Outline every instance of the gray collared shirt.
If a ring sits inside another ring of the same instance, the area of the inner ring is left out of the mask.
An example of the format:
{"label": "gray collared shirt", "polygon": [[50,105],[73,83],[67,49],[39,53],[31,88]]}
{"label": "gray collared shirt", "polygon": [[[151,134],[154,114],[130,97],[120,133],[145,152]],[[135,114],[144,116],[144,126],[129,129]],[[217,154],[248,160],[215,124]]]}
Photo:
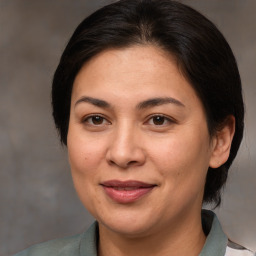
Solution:
{"label": "gray collared shirt", "polygon": [[[97,256],[98,227],[97,222],[94,222],[91,226],[85,233],[65,238],[53,240],[43,243],[35,245],[15,255],[16,256]],[[243,247],[233,243],[229,241],[227,237],[222,230],[221,226],[216,216],[213,212],[204,210],[202,212],[202,221],[204,232],[208,235],[204,246],[199,256],[256,256],[256,254],[248,250]]]}

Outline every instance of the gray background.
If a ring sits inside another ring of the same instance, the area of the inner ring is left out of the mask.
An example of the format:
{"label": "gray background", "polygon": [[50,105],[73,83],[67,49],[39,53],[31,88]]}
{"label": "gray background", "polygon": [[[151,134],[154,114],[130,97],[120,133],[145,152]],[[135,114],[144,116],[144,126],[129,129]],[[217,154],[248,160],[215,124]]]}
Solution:
{"label": "gray background", "polygon": [[[74,234],[82,231],[88,227],[92,220],[77,198],[72,183],[66,156],[66,150],[59,145],[51,116],[50,99],[50,91],[52,76],[65,45],[72,32],[81,20],[92,11],[110,1],[68,0],[0,0],[0,169],[0,255],[10,255],[32,244],[54,238]],[[217,211],[226,232],[232,239],[241,243],[252,249],[256,250],[256,202],[255,198],[256,190],[256,143],[255,139],[256,121],[255,115],[256,105],[256,14],[256,0],[188,0],[183,2],[187,3],[199,10],[216,23],[229,42],[236,56],[242,77],[246,107],[246,124],[245,137],[239,155],[231,169],[230,175],[221,208]]]}

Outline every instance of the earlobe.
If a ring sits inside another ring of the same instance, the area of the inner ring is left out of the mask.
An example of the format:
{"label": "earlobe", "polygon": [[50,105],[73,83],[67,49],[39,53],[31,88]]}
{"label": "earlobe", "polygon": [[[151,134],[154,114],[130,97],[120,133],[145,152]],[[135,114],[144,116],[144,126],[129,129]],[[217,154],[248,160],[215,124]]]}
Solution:
{"label": "earlobe", "polygon": [[228,160],[230,152],[230,150],[233,138],[235,131],[235,120],[234,116],[228,116],[227,118],[219,130],[217,131],[213,140],[214,141],[212,154],[210,160],[209,166],[212,168],[218,168]]}

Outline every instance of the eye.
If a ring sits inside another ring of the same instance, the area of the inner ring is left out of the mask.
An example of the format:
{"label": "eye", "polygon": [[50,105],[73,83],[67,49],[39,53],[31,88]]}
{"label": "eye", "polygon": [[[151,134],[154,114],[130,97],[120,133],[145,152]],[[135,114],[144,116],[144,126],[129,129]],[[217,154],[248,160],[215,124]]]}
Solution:
{"label": "eye", "polygon": [[108,121],[103,117],[99,115],[93,115],[86,117],[83,121],[83,122],[88,124],[90,125],[97,126],[109,124],[110,122]]}
{"label": "eye", "polygon": [[155,116],[151,116],[148,120],[148,124],[156,126],[164,126],[175,122],[171,119],[165,116],[161,115],[153,115]]}

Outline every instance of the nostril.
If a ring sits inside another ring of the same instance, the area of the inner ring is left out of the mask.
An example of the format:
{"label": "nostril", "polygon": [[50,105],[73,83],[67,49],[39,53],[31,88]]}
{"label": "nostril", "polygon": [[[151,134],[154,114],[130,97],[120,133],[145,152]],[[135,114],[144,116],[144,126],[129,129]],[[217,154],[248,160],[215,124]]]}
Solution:
{"label": "nostril", "polygon": [[129,161],[127,165],[129,165],[127,166],[133,165],[137,163],[137,161],[130,161],[130,163]]}
{"label": "nostril", "polygon": [[114,160],[110,160],[109,163],[111,165],[116,165],[121,167],[124,168],[124,169],[137,164],[139,163],[136,161],[129,161],[121,163],[116,163]]}
{"label": "nostril", "polygon": [[109,162],[111,165],[115,165],[115,162],[112,160],[109,161]]}

